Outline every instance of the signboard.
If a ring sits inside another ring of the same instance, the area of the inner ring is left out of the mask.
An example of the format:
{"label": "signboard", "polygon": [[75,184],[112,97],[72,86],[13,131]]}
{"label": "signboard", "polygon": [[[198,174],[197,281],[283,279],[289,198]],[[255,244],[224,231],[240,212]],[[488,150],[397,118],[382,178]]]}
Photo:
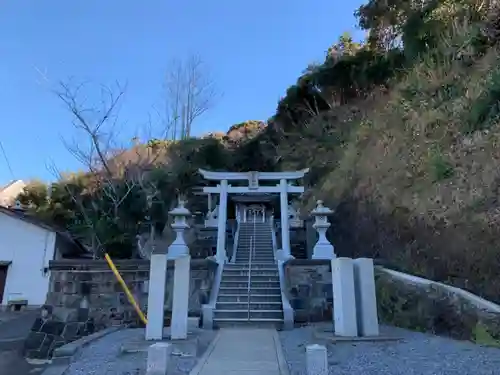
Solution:
{"label": "signboard", "polygon": [[250,171],[249,174],[248,181],[249,179],[249,189],[254,190],[258,189],[259,187],[259,181],[258,172],[254,171]]}

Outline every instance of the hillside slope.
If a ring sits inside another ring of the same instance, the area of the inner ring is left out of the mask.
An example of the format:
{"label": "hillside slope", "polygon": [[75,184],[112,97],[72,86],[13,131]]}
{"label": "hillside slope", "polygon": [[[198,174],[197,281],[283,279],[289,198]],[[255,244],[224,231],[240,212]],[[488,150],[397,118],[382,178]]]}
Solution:
{"label": "hillside slope", "polygon": [[[342,123],[338,121],[339,106],[322,115],[322,124],[332,126],[332,122],[350,130],[340,143],[337,135],[332,139],[339,147],[327,153],[321,163],[328,165],[306,202],[307,210],[312,207],[316,199],[321,198],[336,209],[331,235],[339,254],[349,256],[368,256],[382,259],[396,268],[455,285],[500,302],[500,205],[499,198],[500,169],[500,54],[496,43],[476,44],[475,33],[479,28],[483,31],[487,22],[469,23],[455,21],[446,34],[442,34],[438,47],[424,51],[403,76],[390,82],[386,91],[372,91],[368,99],[353,101],[343,107]],[[311,157],[308,162],[313,166],[319,163]],[[309,140],[307,150],[315,149]],[[346,108],[350,108],[350,115],[346,117]],[[316,146],[321,148],[324,138]]]}

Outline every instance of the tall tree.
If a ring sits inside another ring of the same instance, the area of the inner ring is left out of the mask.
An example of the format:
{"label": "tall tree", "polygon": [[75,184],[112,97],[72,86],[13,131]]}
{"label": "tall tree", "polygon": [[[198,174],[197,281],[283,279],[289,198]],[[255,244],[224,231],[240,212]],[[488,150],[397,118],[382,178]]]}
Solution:
{"label": "tall tree", "polygon": [[192,128],[196,120],[200,117],[214,105],[216,94],[215,86],[202,59],[198,55],[193,55],[184,60],[176,59],[171,62],[165,80],[167,118],[171,124],[171,136],[173,140],[184,139],[191,137]]}

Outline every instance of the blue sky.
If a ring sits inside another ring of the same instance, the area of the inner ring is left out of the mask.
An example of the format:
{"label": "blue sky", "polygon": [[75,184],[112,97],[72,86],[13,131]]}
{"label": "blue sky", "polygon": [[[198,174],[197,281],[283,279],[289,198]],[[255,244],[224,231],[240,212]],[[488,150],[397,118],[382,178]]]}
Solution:
{"label": "blue sky", "polygon": [[[74,139],[77,135],[71,125],[71,117],[50,91],[52,84],[70,79],[90,81],[93,87],[99,84],[127,83],[127,91],[120,110],[120,136],[124,139],[132,138],[136,128],[143,126],[163,101],[162,80],[171,59],[197,54],[203,58],[219,91],[222,95],[211,111],[206,113],[195,126],[194,134],[226,130],[233,124],[251,119],[265,120],[272,116],[279,99],[309,63],[322,61],[328,47],[346,30],[361,38],[363,33],[356,29],[353,12],[363,1],[307,0],[254,0],[249,2],[222,0],[196,0],[190,1],[152,0],[146,1],[118,0],[3,0],[0,6],[0,126],[0,136],[14,176],[0,152],[0,186],[13,178],[52,180],[53,176],[46,167],[53,162],[62,170],[74,170],[81,167],[66,150],[60,138]],[[98,91],[88,91],[89,101],[97,98]],[[40,71],[49,81],[43,80]]]}

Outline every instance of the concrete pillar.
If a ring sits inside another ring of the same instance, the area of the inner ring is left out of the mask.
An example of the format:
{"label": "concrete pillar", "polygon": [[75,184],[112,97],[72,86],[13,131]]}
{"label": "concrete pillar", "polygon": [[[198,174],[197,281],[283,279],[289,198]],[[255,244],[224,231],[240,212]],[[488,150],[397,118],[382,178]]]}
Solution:
{"label": "concrete pillar", "polygon": [[306,348],[306,361],[307,375],[328,375],[328,364],[327,351],[326,347],[322,345],[315,344],[313,345],[308,345]]}
{"label": "concrete pillar", "polygon": [[150,266],[148,301],[146,335],[146,340],[161,340],[163,335],[164,317],[164,304],[167,269],[167,254],[156,254],[154,253],[151,255]]}
{"label": "concrete pillar", "polygon": [[211,213],[212,209],[212,198],[211,193],[208,193],[207,205],[208,213]]}
{"label": "concrete pillar", "polygon": [[160,343],[156,343],[152,345],[148,348],[147,362],[147,366],[146,375],[166,375],[167,373],[169,360],[172,352],[172,348],[171,344],[162,342]]}
{"label": "concrete pillar", "polygon": [[373,260],[368,258],[360,258],[354,260],[354,276],[356,303],[358,331],[360,336],[375,336],[379,335],[379,327],[377,307],[375,281]]}
{"label": "concrete pillar", "polygon": [[217,246],[216,259],[218,263],[223,263],[227,260],[227,256],[225,247],[226,237],[227,213],[228,187],[228,180],[222,180],[220,184],[220,197],[218,219],[218,229]]}
{"label": "concrete pillar", "polygon": [[172,314],[171,329],[171,339],[187,339],[188,317],[188,307],[190,291],[190,256],[186,255],[175,259],[174,281],[173,288]]}
{"label": "concrete pillar", "polygon": [[288,204],[287,179],[280,179],[280,202],[281,216],[282,246],[283,254],[286,259],[291,258],[290,239],[289,225],[288,214]]}
{"label": "concrete pillar", "polygon": [[352,337],[356,337],[358,334],[355,293],[354,280],[354,273],[353,260],[349,258],[341,258],[331,259],[332,271],[333,303],[334,305],[334,322],[335,334],[339,336]]}

